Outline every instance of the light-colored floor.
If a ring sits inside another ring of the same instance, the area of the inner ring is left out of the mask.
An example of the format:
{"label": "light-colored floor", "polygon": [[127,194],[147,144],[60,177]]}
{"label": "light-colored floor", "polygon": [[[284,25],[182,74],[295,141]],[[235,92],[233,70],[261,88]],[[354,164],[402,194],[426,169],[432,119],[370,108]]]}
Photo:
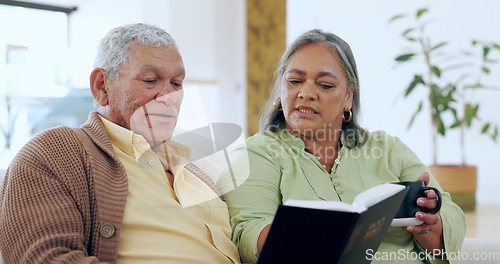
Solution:
{"label": "light-colored floor", "polygon": [[500,205],[496,205],[478,204],[475,211],[465,212],[467,220],[467,226],[466,237],[473,238],[493,239],[500,240]]}

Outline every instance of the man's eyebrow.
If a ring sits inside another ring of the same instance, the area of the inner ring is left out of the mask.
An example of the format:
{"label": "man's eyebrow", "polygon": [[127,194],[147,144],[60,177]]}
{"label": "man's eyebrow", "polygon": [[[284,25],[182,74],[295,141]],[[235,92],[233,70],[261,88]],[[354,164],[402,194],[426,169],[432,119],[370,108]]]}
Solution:
{"label": "man's eyebrow", "polygon": [[[151,65],[144,65],[139,68],[139,73],[141,73],[149,71],[160,72],[160,69],[158,67]],[[185,75],[185,68],[183,68],[174,76]]]}
{"label": "man's eyebrow", "polygon": [[158,68],[152,65],[144,65],[139,68],[139,72],[140,72],[153,71],[157,72],[159,71]]}
{"label": "man's eyebrow", "polygon": [[184,68],[180,71],[179,72],[176,76],[185,75],[186,73]]}

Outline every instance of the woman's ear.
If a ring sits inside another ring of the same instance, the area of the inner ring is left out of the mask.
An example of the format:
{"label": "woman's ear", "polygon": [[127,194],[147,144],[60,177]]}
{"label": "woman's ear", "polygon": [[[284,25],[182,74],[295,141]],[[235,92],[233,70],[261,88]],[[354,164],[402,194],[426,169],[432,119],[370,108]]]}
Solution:
{"label": "woman's ear", "polygon": [[352,104],[353,98],[354,89],[348,89],[347,93],[346,104],[344,108],[345,109],[350,109],[352,108]]}
{"label": "woman's ear", "polygon": [[106,87],[106,83],[107,77],[102,68],[97,68],[92,71],[92,72],[90,76],[90,87],[92,94],[94,98],[100,106],[106,106],[108,103],[108,99]]}

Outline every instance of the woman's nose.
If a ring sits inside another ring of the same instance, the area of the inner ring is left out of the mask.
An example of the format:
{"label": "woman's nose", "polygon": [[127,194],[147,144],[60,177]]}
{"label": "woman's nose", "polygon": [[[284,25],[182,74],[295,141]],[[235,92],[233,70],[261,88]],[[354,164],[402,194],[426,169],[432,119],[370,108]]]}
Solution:
{"label": "woman's nose", "polygon": [[316,99],[316,95],[314,87],[314,84],[308,81],[306,81],[302,86],[298,95],[299,98],[306,100],[312,100]]}

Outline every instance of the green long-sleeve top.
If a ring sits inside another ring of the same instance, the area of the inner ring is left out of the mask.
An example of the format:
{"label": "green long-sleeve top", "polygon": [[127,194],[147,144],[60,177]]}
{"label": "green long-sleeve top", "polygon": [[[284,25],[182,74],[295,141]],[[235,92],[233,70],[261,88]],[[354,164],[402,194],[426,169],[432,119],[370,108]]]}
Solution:
{"label": "green long-sleeve top", "polygon": [[[371,187],[388,182],[407,181],[415,180],[428,169],[408,147],[397,138],[381,131],[367,132],[367,140],[363,145],[353,148],[346,147],[343,136],[340,140],[343,144],[333,169],[328,173],[317,157],[305,151],[305,146],[303,141],[289,133],[285,128],[276,132],[267,130],[250,137],[244,144],[232,151],[230,157],[230,166],[220,174],[219,184],[229,208],[233,233],[233,241],[237,246],[243,262],[254,263],[258,260],[257,240],[263,228],[272,223],[278,206],[288,199],[317,200],[330,200],[351,203],[356,195]],[[421,249],[411,233],[400,227],[391,227],[384,238],[376,254],[368,252],[367,257],[372,259],[374,263],[427,263],[419,259]],[[444,243],[446,252],[455,252],[459,250],[465,236],[466,222],[464,213],[451,199],[448,193],[443,191],[432,175],[429,185],[441,190],[443,202],[440,214],[442,219]],[[441,262],[439,258],[430,262]],[[331,228],[335,228],[334,222]]]}

